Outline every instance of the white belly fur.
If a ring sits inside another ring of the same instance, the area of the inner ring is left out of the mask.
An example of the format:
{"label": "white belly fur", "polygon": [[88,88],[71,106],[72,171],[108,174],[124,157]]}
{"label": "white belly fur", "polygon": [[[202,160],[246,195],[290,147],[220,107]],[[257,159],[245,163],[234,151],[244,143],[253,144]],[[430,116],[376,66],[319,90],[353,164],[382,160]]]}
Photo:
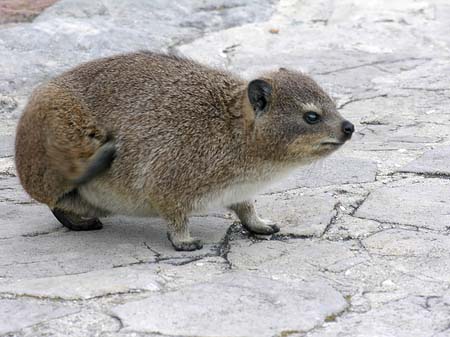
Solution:
{"label": "white belly fur", "polygon": [[288,175],[295,167],[285,167],[281,168],[269,167],[263,172],[259,172],[259,179],[255,179],[254,181],[243,182],[232,184],[223,189],[206,195],[197,202],[197,211],[208,210],[229,206],[233,204],[248,200],[249,200],[256,195],[262,192],[275,182],[276,182]]}
{"label": "white belly fur", "polygon": [[[206,194],[194,203],[194,212],[203,211],[225,207],[242,201],[249,200],[275,182],[286,176],[295,167],[283,167],[283,168],[271,166],[261,170],[253,175],[258,178],[244,180],[244,181],[233,183],[222,189]],[[146,194],[125,196],[109,188],[103,184],[97,184],[95,180],[79,189],[80,194],[89,202],[95,206],[109,211],[114,214],[120,214],[140,217],[158,216],[157,212],[151,207],[151,201],[143,196]]]}
{"label": "white belly fur", "polygon": [[151,203],[148,199],[141,195],[130,195],[128,197],[118,193],[112,189],[93,182],[84,186],[79,189],[79,193],[90,203],[95,206],[109,211],[113,214],[117,214],[141,217],[158,216],[157,212],[151,207]]}
{"label": "white belly fur", "polygon": [[197,204],[198,211],[209,210],[230,206],[230,205],[244,201],[249,200],[260,192],[267,188],[268,184],[260,183],[245,183],[243,184],[233,185],[222,190],[209,194],[200,200]]}

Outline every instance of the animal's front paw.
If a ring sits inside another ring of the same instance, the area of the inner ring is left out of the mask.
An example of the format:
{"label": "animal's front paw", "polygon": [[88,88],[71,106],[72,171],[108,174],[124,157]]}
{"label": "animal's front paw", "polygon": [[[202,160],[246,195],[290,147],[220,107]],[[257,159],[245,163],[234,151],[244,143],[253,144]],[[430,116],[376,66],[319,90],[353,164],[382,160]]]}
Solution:
{"label": "animal's front paw", "polygon": [[243,223],[244,227],[245,227],[250,231],[256,234],[269,235],[279,232],[280,230],[279,226],[273,222],[272,221],[258,218],[253,218],[252,220],[247,223]]}
{"label": "animal's front paw", "polygon": [[168,238],[177,252],[178,251],[193,251],[198,250],[203,248],[203,244],[201,240],[199,239],[192,238],[184,239],[178,239],[173,236],[169,231],[168,234]]}

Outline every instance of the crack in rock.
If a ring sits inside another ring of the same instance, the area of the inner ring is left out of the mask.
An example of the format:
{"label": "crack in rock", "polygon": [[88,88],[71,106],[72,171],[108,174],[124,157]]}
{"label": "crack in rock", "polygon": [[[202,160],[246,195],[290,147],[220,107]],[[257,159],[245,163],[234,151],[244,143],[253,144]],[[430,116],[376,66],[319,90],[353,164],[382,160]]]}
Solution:
{"label": "crack in rock", "polygon": [[[342,109],[346,106],[353,103],[358,102],[370,100],[380,98],[384,98],[388,97],[388,94],[380,94],[375,96],[360,98],[353,98],[341,104],[337,107],[337,110],[341,110]],[[377,125],[385,125],[383,124],[374,124]],[[362,124],[364,124],[363,122]]]}
{"label": "crack in rock", "polygon": [[317,238],[316,237],[314,234],[298,234],[290,233],[282,234],[276,233],[278,234],[274,234],[270,239],[271,241],[275,241],[286,242],[289,240],[294,239],[299,239],[301,240]]}
{"label": "crack in rock", "polygon": [[233,268],[232,262],[228,259],[228,255],[230,251],[231,247],[231,242],[237,239],[238,238],[242,238],[242,225],[238,222],[234,222],[228,229],[224,237],[217,250],[217,256],[221,257],[225,260],[229,270]]}
{"label": "crack in rock", "polygon": [[325,228],[319,237],[320,238],[322,238],[331,228],[336,222],[337,219],[340,214],[339,209],[340,211],[341,202],[338,202],[334,205],[333,210],[334,214],[333,214]]}
{"label": "crack in rock", "polygon": [[[369,197],[371,194],[371,192],[369,192],[360,200],[356,201],[356,204],[352,210],[349,214],[351,216],[357,217],[355,215],[355,214],[358,210],[364,203]],[[369,219],[367,220],[371,220],[373,219]]]}
{"label": "crack in rock", "polygon": [[106,314],[118,323],[118,329],[115,331],[116,333],[121,331],[124,327],[124,324],[120,317],[116,315],[112,314]]}
{"label": "crack in rock", "polygon": [[29,233],[20,235],[22,237],[28,238],[33,237],[43,236],[55,233],[62,232],[66,232],[70,231],[62,227],[59,227],[54,230],[38,232]]}
{"label": "crack in rock", "polygon": [[410,57],[406,57],[408,58],[403,58],[392,60],[382,60],[364,63],[357,65],[345,67],[340,68],[328,71],[316,73],[318,75],[326,75],[334,73],[357,69],[359,68],[378,65],[389,64],[399,63],[407,61],[418,61],[422,60],[427,61],[433,60],[430,58],[424,58]]}
{"label": "crack in rock", "polygon": [[414,87],[402,87],[399,89],[410,90],[424,91],[435,92],[445,92],[450,91],[450,88],[432,88]]}
{"label": "crack in rock", "polygon": [[145,247],[155,254],[155,255],[158,260],[159,256],[160,258],[162,254],[161,253],[157,251],[152,248],[151,247],[147,242],[145,242],[143,243]]}

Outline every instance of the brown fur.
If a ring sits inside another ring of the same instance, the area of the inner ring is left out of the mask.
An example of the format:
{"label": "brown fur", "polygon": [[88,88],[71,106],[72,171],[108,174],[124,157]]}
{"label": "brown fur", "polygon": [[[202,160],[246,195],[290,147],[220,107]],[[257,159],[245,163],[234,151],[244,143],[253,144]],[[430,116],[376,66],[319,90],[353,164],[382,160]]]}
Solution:
{"label": "brown fur", "polygon": [[70,93],[53,84],[49,84],[40,88],[35,92],[26,108],[17,128],[16,141],[16,164],[21,182],[27,192],[38,201],[53,207],[60,196],[74,188],[69,182],[77,177],[83,172],[88,160],[102,144],[102,140],[106,139],[106,133],[96,129],[92,120],[83,104]]}
{"label": "brown fur", "polygon": [[[283,69],[260,77],[273,86],[268,111],[257,117],[247,94],[247,83],[231,74],[206,67],[186,59],[146,52],[141,52],[92,61],[65,73],[39,88],[33,95],[18,125],[16,144],[16,163],[20,179],[26,191],[38,201],[76,213],[88,213],[87,208],[137,215],[159,214],[169,221],[169,237],[177,248],[176,242],[191,242],[187,225],[189,214],[202,208],[209,198],[219,195],[229,187],[241,184],[265,183],[279,171],[306,163],[332,152],[336,147],[318,145],[322,140],[331,138],[342,142],[341,118],[331,100],[313,80],[302,74]],[[116,158],[108,170],[83,186],[76,186],[71,182],[81,175],[101,145],[105,143],[108,135],[112,135],[117,149]],[[303,104],[313,104],[319,108],[324,122],[319,125],[308,125],[303,119]],[[79,200],[67,202],[63,196],[76,189],[79,193]],[[254,212],[253,205],[237,208]],[[117,205],[128,205],[124,212]]]}

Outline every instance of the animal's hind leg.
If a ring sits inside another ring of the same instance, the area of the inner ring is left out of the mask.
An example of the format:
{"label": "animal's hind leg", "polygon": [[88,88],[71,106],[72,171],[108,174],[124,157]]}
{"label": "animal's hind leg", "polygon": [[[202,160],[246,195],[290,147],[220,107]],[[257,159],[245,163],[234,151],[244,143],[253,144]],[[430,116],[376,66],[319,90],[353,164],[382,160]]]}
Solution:
{"label": "animal's hind leg", "polygon": [[[111,141],[111,135],[106,129],[98,126],[87,108],[81,102],[63,92],[58,97],[64,97],[66,100],[58,105],[58,110],[55,110],[52,117],[48,121],[50,133],[48,131],[47,140],[46,153],[53,168],[72,185],[78,185],[85,182],[86,179],[80,179],[86,172],[92,159],[94,159],[96,154],[99,154],[96,159],[101,161],[96,165],[101,167],[95,171],[106,169],[108,165],[101,165],[103,161],[111,162],[114,152]],[[89,175],[89,180],[93,177]],[[63,106],[65,104],[70,106]]]}
{"label": "animal's hind leg", "polygon": [[97,230],[102,229],[103,225],[98,218],[90,218],[86,219],[80,216],[70,212],[61,210],[61,209],[56,208],[51,210],[53,214],[63,226],[75,231],[82,231]]}
{"label": "animal's hind leg", "polygon": [[16,135],[15,158],[17,171],[21,182],[25,190],[37,201],[47,204],[53,210],[59,198],[77,187],[77,182],[84,182],[88,178],[92,178],[94,174],[106,169],[105,159],[110,163],[114,154],[113,149],[107,144],[111,139],[110,133],[93,118],[89,109],[76,97],[69,92],[53,84],[49,84],[37,90],[31,98],[18,124]]}
{"label": "animal's hind leg", "polygon": [[90,204],[79,195],[77,190],[73,190],[62,197],[57,201],[56,205],[52,210],[52,212],[57,219],[66,227],[72,230],[78,231],[95,230],[101,229],[103,225],[97,217],[109,215],[107,211],[98,208]]}

